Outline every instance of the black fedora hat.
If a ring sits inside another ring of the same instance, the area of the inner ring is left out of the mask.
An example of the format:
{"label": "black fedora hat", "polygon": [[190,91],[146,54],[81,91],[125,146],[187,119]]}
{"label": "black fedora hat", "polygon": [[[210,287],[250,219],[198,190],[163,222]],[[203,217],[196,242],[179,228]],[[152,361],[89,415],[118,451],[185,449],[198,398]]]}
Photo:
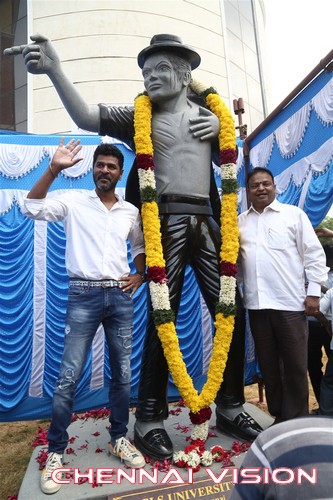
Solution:
{"label": "black fedora hat", "polygon": [[147,57],[154,53],[164,51],[173,52],[186,60],[190,63],[192,70],[198,67],[201,61],[200,55],[191,47],[183,44],[182,40],[179,36],[175,35],[167,34],[158,34],[153,36],[150,42],[150,45],[141,51],[138,56],[138,64],[141,69],[144,64]]}

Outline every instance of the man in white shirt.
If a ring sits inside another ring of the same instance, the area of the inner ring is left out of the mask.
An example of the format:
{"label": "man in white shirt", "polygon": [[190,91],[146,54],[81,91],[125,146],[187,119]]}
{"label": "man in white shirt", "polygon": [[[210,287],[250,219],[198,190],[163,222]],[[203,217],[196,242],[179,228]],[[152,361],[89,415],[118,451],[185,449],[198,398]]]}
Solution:
{"label": "man in white shirt", "polygon": [[[132,296],[142,283],[145,269],[145,261],[143,237],[138,209],[115,194],[115,188],[123,172],[123,155],[119,149],[109,144],[102,144],[95,149],[93,161],[93,176],[96,187],[94,191],[70,192],[53,197],[47,197],[48,190],[60,171],[70,167],[83,159],[75,156],[82,149],[78,141],[72,140],[65,146],[62,138],[48,168],[28,193],[22,210],[27,216],[37,220],[63,221],[66,237],[66,268],[69,278],[69,290],[63,355],[59,375],[53,397],[51,424],[48,433],[49,451],[46,466],[41,475],[40,484],[43,493],[54,494],[61,486],[52,480],[52,472],[62,466],[62,458],[68,443],[67,428],[71,421],[75,391],[99,323],[103,325],[109,352],[109,362],[112,375],[109,389],[110,419],[110,452],[124,461],[126,465],[135,468],[143,467],[145,463],[143,456],[126,438],[129,415],[133,310]],[[127,239],[131,245],[131,252],[137,271],[131,275],[127,255]]]}
{"label": "man in white shirt", "polygon": [[[272,173],[267,169],[258,167],[252,170],[248,176],[247,183],[250,205],[250,209],[239,215],[241,279],[244,285],[244,305],[248,309],[251,329],[265,386],[266,396],[269,411],[276,418],[275,422],[280,422],[308,414],[307,349],[308,332],[306,315],[315,315],[319,309],[321,285],[327,280],[327,271],[325,254],[308,218],[302,210],[294,206],[280,203],[275,199],[276,189]],[[305,272],[309,283],[305,292]]]}

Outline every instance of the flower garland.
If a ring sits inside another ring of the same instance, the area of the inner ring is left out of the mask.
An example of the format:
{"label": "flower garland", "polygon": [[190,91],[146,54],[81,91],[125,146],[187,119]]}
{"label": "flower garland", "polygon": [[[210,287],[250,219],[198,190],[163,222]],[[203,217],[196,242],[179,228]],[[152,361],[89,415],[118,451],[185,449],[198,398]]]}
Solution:
{"label": "flower garland", "polygon": [[223,467],[233,466],[232,456],[238,456],[248,450],[252,443],[241,443],[234,441],[230,450],[226,450],[220,446],[217,445],[212,447],[208,452],[201,443],[193,443],[186,447],[185,447],[183,451],[175,452],[173,457],[174,465],[180,468],[193,468],[193,472],[200,470],[201,466],[208,467],[214,463],[221,462],[222,466]]}
{"label": "flower garland", "polygon": [[191,437],[192,441],[206,440],[208,432],[208,421],[211,415],[210,407],[222,382],[233,332],[236,308],[235,303],[238,247],[237,204],[236,154],[236,136],[233,118],[229,110],[215,90],[211,88],[204,90],[192,82],[191,86],[193,90],[204,98],[208,107],[218,118],[220,123],[219,142],[223,198],[221,209],[221,235],[222,241],[220,253],[220,287],[219,302],[216,308],[215,324],[216,332],[214,338],[212,353],[206,382],[200,394],[196,391],[183,359],[175,327],[175,318],[170,306],[169,291],[162,246],[155,177],[154,173],[153,146],[151,136],[152,104],[147,94],[140,94],[135,101],[134,119],[136,156],[142,209],[141,213],[146,250],[146,263],[148,267],[148,279],[153,311],[153,318],[173,380],[190,412],[190,418],[195,427],[194,432]]}

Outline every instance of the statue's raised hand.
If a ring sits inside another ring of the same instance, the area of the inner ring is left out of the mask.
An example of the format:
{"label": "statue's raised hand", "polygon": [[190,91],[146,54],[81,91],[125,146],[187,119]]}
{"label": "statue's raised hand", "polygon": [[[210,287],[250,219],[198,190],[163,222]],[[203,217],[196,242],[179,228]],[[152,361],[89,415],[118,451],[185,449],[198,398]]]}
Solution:
{"label": "statue's raised hand", "polygon": [[50,40],[41,34],[31,35],[32,43],[25,45],[15,46],[4,50],[4,55],[9,56],[20,54],[22,54],[26,66],[28,71],[33,74],[49,74],[56,70],[54,69],[61,64],[56,51]]}

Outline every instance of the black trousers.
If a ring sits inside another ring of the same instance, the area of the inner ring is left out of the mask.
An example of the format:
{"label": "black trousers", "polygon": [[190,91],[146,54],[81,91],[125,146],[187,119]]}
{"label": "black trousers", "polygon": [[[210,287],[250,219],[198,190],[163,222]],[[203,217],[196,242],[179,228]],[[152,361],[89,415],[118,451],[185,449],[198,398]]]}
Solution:
{"label": "black trousers", "polygon": [[[177,316],[180,303],[186,265],[190,265],[194,272],[202,295],[212,316],[215,316],[215,309],[219,296],[219,269],[220,229],[212,216],[198,215],[161,215],[162,244],[166,263],[166,270],[169,280],[170,301],[172,309]],[[166,418],[168,414],[167,393],[169,372],[166,360],[151,315],[149,315],[142,360],[136,418],[142,421],[150,421],[157,419]],[[244,310],[238,296],[238,313],[232,342],[222,384],[216,400],[217,404],[231,406],[242,404],[244,400],[244,362],[245,340],[245,317]]]}
{"label": "black trousers", "polygon": [[331,350],[329,354],[324,376],[323,377],[321,383],[320,399],[320,403],[319,414],[325,415],[333,417],[333,350]]}
{"label": "black trousers", "polygon": [[310,379],[318,404],[320,400],[320,390],[323,373],[323,365],[322,358],[323,356],[322,347],[328,357],[330,353],[330,337],[324,326],[323,327],[319,321],[309,319],[308,322],[309,331],[308,346],[308,370]]}
{"label": "black trousers", "polygon": [[260,368],[265,386],[266,398],[269,412],[280,421],[308,415],[308,392],[307,369],[307,343],[308,335],[307,320],[305,312],[266,309],[264,310],[249,310],[249,318],[251,330],[254,340]]}

